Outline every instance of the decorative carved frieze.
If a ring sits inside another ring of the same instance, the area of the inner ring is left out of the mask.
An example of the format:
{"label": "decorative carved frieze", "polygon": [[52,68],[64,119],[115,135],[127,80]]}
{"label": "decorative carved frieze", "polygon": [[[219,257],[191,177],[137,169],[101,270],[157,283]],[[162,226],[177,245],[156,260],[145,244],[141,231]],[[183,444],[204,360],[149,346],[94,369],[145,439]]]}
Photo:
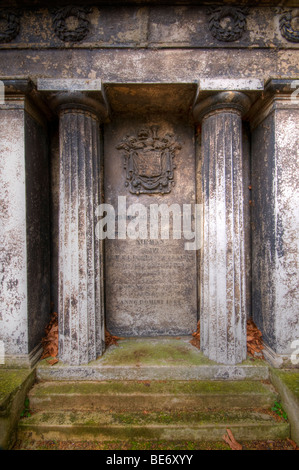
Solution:
{"label": "decorative carved frieze", "polygon": [[299,29],[294,29],[293,22],[293,20],[297,19],[298,23],[296,24],[299,24],[299,11],[286,11],[280,16],[279,23],[280,31],[282,36],[289,41],[292,42],[298,43],[299,41]]}
{"label": "decorative carved frieze", "polygon": [[20,28],[20,19],[18,13],[12,10],[0,10],[0,19],[1,23],[5,23],[0,26],[0,43],[6,43],[11,41],[18,35]]}
{"label": "decorative carved frieze", "polygon": [[[53,20],[53,24],[55,33],[62,41],[67,42],[78,42],[83,40],[88,35],[90,27],[90,23],[88,17],[87,19],[87,14],[93,10],[89,7],[67,6],[52,10]],[[73,25],[69,24],[73,19]]]}
{"label": "decorative carved frieze", "polygon": [[132,135],[125,138],[116,148],[124,151],[124,167],[126,170],[126,184],[130,192],[137,195],[141,193],[150,194],[160,193],[164,194],[169,193],[174,185],[174,171],[175,167],[173,160],[177,150],[181,149],[181,145],[177,142],[172,134],[167,134],[162,137],[158,137],[158,126],[152,126],[149,128],[140,130],[136,136]]}
{"label": "decorative carved frieze", "polygon": [[212,7],[207,10],[209,17],[209,28],[212,34],[217,40],[227,42],[232,42],[237,40],[241,38],[246,25],[246,17],[249,11],[249,9],[245,7],[239,7],[223,6],[221,7]]}
{"label": "decorative carved frieze", "polygon": [[[48,9],[44,8],[38,15],[34,9],[23,10],[27,12],[22,19],[19,11],[13,8],[0,8],[0,49],[15,49],[15,43],[9,44],[19,35],[21,20],[22,22],[22,47],[28,49],[36,49],[40,47],[55,47],[57,43],[53,36],[58,38],[69,48],[85,40],[90,48],[117,48],[124,44],[128,47],[135,47],[144,40],[143,34],[148,37],[148,44],[149,48],[171,43],[177,48],[180,43],[175,36],[165,34],[165,25],[161,24],[161,34],[153,33],[159,25],[159,19],[154,16],[152,28],[146,35],[143,31],[139,40],[131,38],[130,28],[134,28],[136,23],[136,37],[141,24],[144,24],[146,13],[141,22],[137,24],[131,15],[123,10],[118,13],[115,9],[108,15],[107,10],[104,14],[96,12],[99,7],[95,4],[94,6],[86,6],[70,5]],[[192,38],[189,32],[184,27],[182,21],[182,44],[190,43],[194,47],[215,47],[219,41],[229,46],[243,37],[246,27],[249,8],[244,6],[216,5],[210,7],[198,6],[198,13],[194,14],[192,20],[192,30],[197,27],[202,15],[206,15],[207,26],[215,40],[211,40],[206,37],[205,27],[199,30],[196,39]],[[256,29],[241,42],[234,45],[243,48],[250,47],[269,47],[269,37],[273,37],[273,45],[279,47],[284,43],[284,39],[293,44],[292,48],[296,48],[299,41],[299,9],[293,8],[278,7],[274,9],[269,7],[264,14],[253,8],[252,14],[256,19]],[[109,27],[103,29],[103,21],[109,17]],[[91,30],[91,18],[93,35],[92,40],[87,40]],[[173,22],[173,12],[169,12],[169,23]],[[49,28],[48,21],[52,14],[52,24]],[[124,30],[124,34],[118,35],[119,30]],[[267,29],[263,30],[263,23],[267,24]],[[275,13],[278,17],[273,21]],[[43,29],[43,35],[38,34]],[[33,30],[32,24],[37,25]],[[280,30],[280,35],[276,33]]]}

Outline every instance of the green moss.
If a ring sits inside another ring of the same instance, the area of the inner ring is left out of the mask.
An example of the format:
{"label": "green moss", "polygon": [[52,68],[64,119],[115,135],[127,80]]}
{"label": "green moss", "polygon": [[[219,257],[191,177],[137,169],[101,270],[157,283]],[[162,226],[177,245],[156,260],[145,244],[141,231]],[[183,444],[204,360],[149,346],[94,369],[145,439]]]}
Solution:
{"label": "green moss", "polygon": [[184,426],[187,425],[204,425],[212,423],[223,424],[228,423],[232,424],[241,422],[245,423],[270,422],[273,420],[268,414],[259,414],[246,410],[240,411],[218,411],[176,412],[151,412],[146,414],[141,412],[129,413],[116,413],[112,414],[113,422],[117,424],[122,424],[135,426],[162,425]]}
{"label": "green moss", "polygon": [[299,401],[299,372],[295,371],[277,370],[273,371],[282,381],[296,397]]}
{"label": "green moss", "polygon": [[20,441],[15,445],[15,450],[96,450],[191,450],[230,450],[229,446],[223,442],[219,441],[212,442],[206,441],[190,441],[186,440],[182,441],[168,441],[164,440],[144,441],[138,441],[134,440],[130,441],[126,440],[115,440],[99,442],[100,441],[80,441],[82,442],[64,441],[49,440],[43,441],[34,441],[27,439],[29,440]]}
{"label": "green moss", "polygon": [[192,347],[188,341],[172,339],[145,339],[127,340],[119,341],[119,346],[108,350],[101,360],[104,365],[110,365],[114,366],[119,365],[170,365],[211,365],[213,362],[204,357],[196,348]]}
{"label": "green moss", "polygon": [[42,397],[50,395],[69,395],[76,394],[89,395],[100,394],[104,395],[133,394],[151,395],[152,394],[185,394],[189,395],[196,394],[215,394],[228,395],[251,394],[261,394],[265,395],[269,393],[268,387],[257,381],[248,381],[245,380],[241,381],[138,381],[121,381],[85,382],[54,382],[45,384],[41,384],[35,387],[34,394],[37,397]]}
{"label": "green moss", "polygon": [[20,428],[24,429],[38,426],[42,429],[44,426],[58,429],[62,425],[65,431],[72,428],[72,432],[84,433],[86,429],[91,432],[96,432],[101,428],[105,429],[105,433],[110,432],[114,433],[125,427],[124,432],[134,431],[134,427],[150,431],[153,427],[168,426],[174,426],[175,428],[206,425],[214,424],[215,425],[237,424],[242,423],[244,426],[249,423],[256,424],[276,424],[275,420],[269,413],[265,412],[258,413],[250,410],[244,410],[220,411],[211,410],[207,411],[193,411],[133,412],[88,412],[88,414],[83,412],[65,412],[37,413],[20,421]]}
{"label": "green moss", "polygon": [[5,370],[1,369],[0,372],[0,409],[5,409],[14,395],[21,387],[24,382],[31,373],[29,369],[14,369],[16,370],[9,369]]}

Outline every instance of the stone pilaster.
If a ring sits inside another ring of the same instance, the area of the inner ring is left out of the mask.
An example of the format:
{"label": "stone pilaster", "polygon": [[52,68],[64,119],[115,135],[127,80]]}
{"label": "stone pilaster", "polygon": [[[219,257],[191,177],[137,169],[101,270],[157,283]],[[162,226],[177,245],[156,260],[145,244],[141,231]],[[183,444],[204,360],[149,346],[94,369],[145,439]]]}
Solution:
{"label": "stone pilaster", "polygon": [[253,270],[253,319],[262,331],[266,348],[264,352],[266,358],[275,366],[295,366],[298,360],[299,326],[298,240],[299,224],[298,208],[299,188],[298,166],[299,162],[299,109],[298,80],[270,80],[265,88],[265,93],[252,110],[252,228]]}
{"label": "stone pilaster", "polygon": [[59,357],[62,362],[75,365],[85,364],[95,359],[103,353],[105,344],[103,290],[103,253],[102,242],[97,239],[95,233],[95,212],[100,200],[101,189],[100,170],[100,121],[105,113],[101,100],[97,100],[87,88],[78,81],[68,83],[53,80],[49,82],[39,84],[40,89],[59,90],[50,97],[51,106],[55,107],[59,115],[60,167],[59,208],[59,273],[58,296],[59,336]]}
{"label": "stone pilaster", "polygon": [[41,341],[50,316],[50,267],[49,224],[49,168],[47,144],[47,126],[38,102],[34,102],[34,85],[27,79],[5,79],[4,83],[5,87],[5,98],[0,106],[0,249],[0,302],[1,306],[0,317],[0,339],[4,355],[4,366],[19,367],[31,367],[39,358],[42,352]]}
{"label": "stone pilaster", "polygon": [[203,226],[203,245],[201,253],[200,274],[200,299],[201,347],[204,354],[211,359],[223,364],[234,364],[242,362],[246,357],[246,295],[244,241],[243,194],[242,149],[242,113],[250,107],[250,101],[248,96],[240,92],[223,91],[209,96],[194,107],[194,114],[197,121],[202,123],[202,140],[201,144],[202,168],[202,185],[204,221]]}

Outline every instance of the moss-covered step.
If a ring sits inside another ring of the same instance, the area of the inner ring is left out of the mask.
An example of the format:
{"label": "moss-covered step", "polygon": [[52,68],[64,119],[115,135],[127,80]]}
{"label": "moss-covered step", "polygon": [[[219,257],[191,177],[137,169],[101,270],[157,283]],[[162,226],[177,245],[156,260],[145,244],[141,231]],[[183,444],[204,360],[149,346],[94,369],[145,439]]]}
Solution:
{"label": "moss-covered step", "polygon": [[231,429],[236,439],[243,440],[256,440],[283,439],[289,437],[289,424],[284,421],[279,422],[270,414],[265,411],[254,410],[234,411],[178,412],[117,412],[113,411],[109,412],[38,412],[27,418],[21,419],[19,426],[19,439],[92,441],[100,441],[120,439],[141,440],[221,440],[227,428]]}
{"label": "moss-covered step", "polygon": [[272,406],[277,398],[277,395],[269,385],[255,381],[124,381],[120,382],[114,381],[104,381],[100,382],[49,382],[36,384],[29,394],[31,410],[89,410],[93,411],[108,410],[127,410],[131,411],[144,410],[198,410],[206,408],[217,409],[247,408],[249,407],[268,408]]}
{"label": "moss-covered step", "polygon": [[86,365],[69,365],[59,362],[51,367],[45,359],[37,366],[37,378],[44,381],[51,380],[91,380],[216,380],[267,380],[269,376],[269,368],[265,361],[249,359],[240,364],[232,365],[222,365],[209,360],[196,348],[190,344],[191,337],[171,338],[127,338],[119,341],[118,346],[109,347],[102,357]]}

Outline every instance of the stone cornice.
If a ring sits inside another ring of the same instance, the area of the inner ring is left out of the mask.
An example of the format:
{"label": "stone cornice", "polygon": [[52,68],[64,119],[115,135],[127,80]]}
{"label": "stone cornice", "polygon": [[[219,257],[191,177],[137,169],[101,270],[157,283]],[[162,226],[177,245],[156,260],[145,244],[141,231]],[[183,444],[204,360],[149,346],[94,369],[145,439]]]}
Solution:
{"label": "stone cornice", "polygon": [[278,109],[299,109],[299,79],[293,79],[271,79],[266,83],[264,92],[255,102],[250,111],[248,118],[250,121],[252,130],[262,122],[274,111]]}
{"label": "stone cornice", "polygon": [[37,91],[35,83],[29,77],[7,77],[5,78],[1,77],[1,80],[4,84],[5,95],[4,98],[4,106],[11,108],[23,109],[37,121],[41,123],[44,127],[46,124],[46,120],[52,119],[52,113],[40,94]]}

